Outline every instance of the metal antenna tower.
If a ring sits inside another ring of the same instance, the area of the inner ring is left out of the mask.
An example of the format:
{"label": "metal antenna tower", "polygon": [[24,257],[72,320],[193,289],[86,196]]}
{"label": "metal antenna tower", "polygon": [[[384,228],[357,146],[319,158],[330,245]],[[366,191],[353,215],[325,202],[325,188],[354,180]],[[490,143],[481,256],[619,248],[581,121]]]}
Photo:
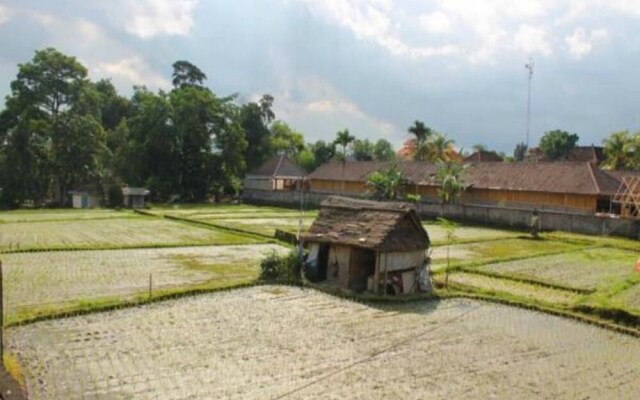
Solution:
{"label": "metal antenna tower", "polygon": [[531,97],[531,84],[533,73],[534,65],[534,61],[530,56],[528,63],[524,65],[528,72],[528,92],[527,105],[526,138],[526,142],[527,150],[529,147],[530,125],[530,119]]}

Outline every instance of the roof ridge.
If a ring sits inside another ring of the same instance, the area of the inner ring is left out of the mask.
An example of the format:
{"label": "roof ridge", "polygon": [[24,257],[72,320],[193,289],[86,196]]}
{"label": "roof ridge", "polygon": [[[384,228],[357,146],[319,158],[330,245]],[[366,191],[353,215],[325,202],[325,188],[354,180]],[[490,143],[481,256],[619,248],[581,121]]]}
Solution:
{"label": "roof ridge", "polygon": [[599,184],[594,172],[592,163],[587,162],[587,165],[590,172],[590,174],[594,182],[596,189],[596,193],[599,194],[602,192],[602,191]]}

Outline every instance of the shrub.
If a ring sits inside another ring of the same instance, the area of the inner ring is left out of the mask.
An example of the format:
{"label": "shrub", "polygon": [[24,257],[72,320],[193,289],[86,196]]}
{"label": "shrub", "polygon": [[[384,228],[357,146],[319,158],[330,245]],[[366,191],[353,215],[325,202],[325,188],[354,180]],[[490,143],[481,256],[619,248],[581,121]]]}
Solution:
{"label": "shrub", "polygon": [[302,265],[302,261],[296,249],[292,249],[287,255],[279,255],[274,251],[262,260],[260,266],[261,268],[260,279],[268,282],[289,283],[300,283],[300,273]]}

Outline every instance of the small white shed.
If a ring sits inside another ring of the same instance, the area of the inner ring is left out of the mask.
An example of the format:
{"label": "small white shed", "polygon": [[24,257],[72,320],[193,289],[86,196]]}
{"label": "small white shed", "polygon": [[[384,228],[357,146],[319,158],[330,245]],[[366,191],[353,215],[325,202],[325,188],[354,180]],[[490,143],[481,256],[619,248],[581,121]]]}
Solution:
{"label": "small white shed", "polygon": [[124,206],[128,208],[144,208],[146,205],[146,199],[150,192],[147,188],[131,187],[122,187],[123,200]]}

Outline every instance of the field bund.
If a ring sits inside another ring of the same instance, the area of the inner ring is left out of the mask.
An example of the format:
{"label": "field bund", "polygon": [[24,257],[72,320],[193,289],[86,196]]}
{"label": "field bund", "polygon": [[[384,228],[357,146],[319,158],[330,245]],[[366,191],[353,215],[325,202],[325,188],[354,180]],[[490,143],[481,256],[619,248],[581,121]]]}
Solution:
{"label": "field bund", "polygon": [[279,286],[259,286],[250,288],[180,299],[129,309],[36,323],[7,330],[7,348],[21,360],[32,399],[88,398],[92,399],[211,398],[272,399],[348,398],[353,399],[476,399],[499,398],[536,399],[555,398],[582,399],[640,399],[640,340],[554,316],[504,306],[468,300],[451,300],[374,307],[340,299],[313,290]]}

